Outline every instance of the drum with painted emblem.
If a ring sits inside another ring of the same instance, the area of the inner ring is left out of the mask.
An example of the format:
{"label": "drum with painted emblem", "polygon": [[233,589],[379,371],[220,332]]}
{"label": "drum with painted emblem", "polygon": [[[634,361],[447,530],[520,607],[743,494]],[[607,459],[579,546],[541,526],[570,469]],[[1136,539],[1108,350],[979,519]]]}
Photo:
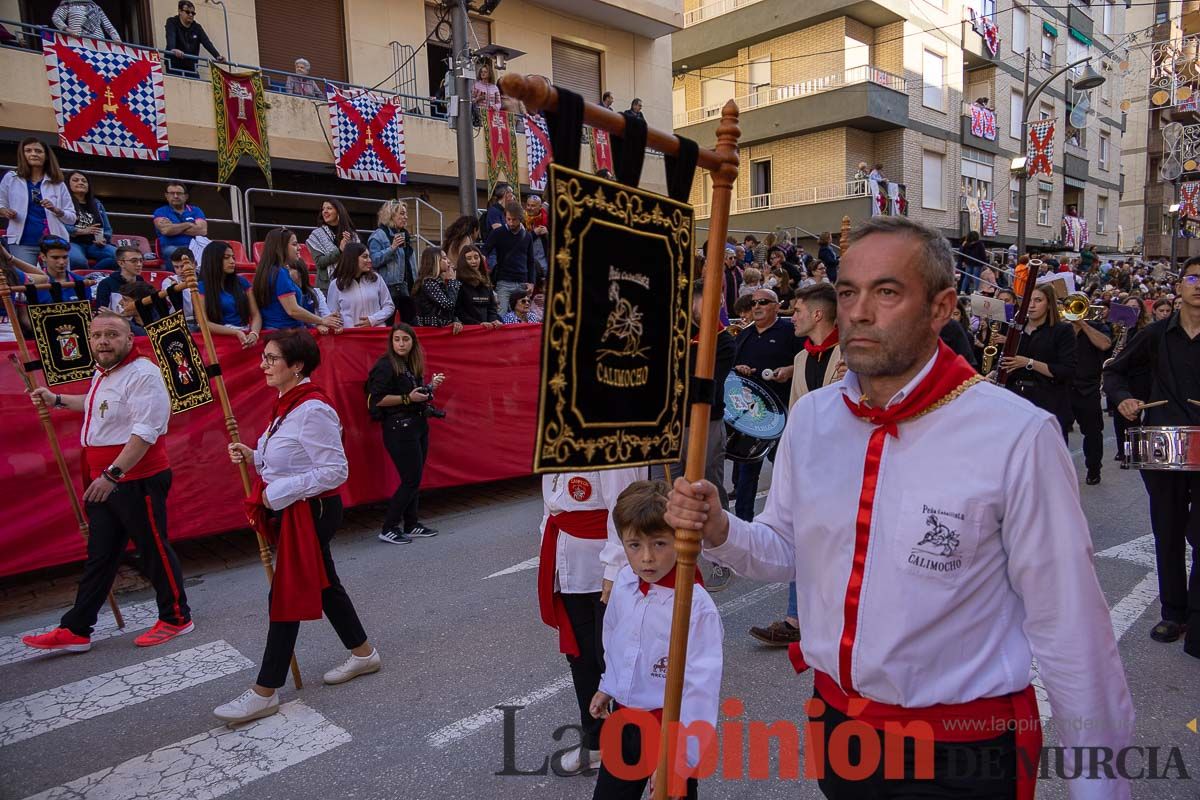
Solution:
{"label": "drum with painted emblem", "polygon": [[1200,426],[1142,426],[1127,429],[1125,446],[1126,456],[1125,464],[1129,467],[1146,470],[1185,471],[1200,471]]}
{"label": "drum with painted emblem", "polygon": [[772,391],[759,381],[731,372],[725,381],[724,390],[725,407],[724,418],[727,436],[726,455],[730,460],[741,462],[754,462],[762,460],[769,452],[782,435],[786,421],[786,410]]}

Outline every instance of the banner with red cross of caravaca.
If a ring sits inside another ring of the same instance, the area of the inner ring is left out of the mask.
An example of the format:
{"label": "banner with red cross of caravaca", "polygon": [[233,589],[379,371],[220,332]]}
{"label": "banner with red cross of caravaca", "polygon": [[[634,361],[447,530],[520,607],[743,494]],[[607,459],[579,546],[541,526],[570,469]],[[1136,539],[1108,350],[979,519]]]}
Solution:
{"label": "banner with red cross of caravaca", "polygon": [[55,111],[60,146],[70,151],[92,155],[166,161],[169,156],[161,59],[159,52],[109,42],[46,31],[43,35],[43,52],[52,103]]}
{"label": "banner with red cross of caravaca", "polygon": [[217,135],[217,148],[218,182],[225,182],[235,169],[242,154],[250,155],[261,169],[267,181],[268,187],[272,185],[271,165],[267,135],[266,105],[261,73],[256,71],[237,73],[226,70],[215,64],[210,64]]}
{"label": "banner with red cross of caravaca", "polygon": [[514,115],[500,109],[491,108],[487,109],[487,126],[488,130],[487,151],[488,191],[489,197],[496,183],[505,182],[511,185],[515,192],[519,192],[518,156],[515,144],[516,136]]}
{"label": "banner with red cross of caravaca", "polygon": [[1040,174],[1052,175],[1053,143],[1055,120],[1050,119],[1029,123],[1028,170],[1028,178]]}
{"label": "banner with red cross of caravaca", "polygon": [[599,174],[601,170],[606,170],[611,174],[615,172],[614,159],[609,131],[595,128],[589,128],[590,136],[590,147],[594,173]]}
{"label": "banner with red cross of caravaca", "polygon": [[1200,182],[1192,181],[1180,183],[1180,216],[1184,218],[1195,218],[1200,217]]}
{"label": "banner with red cross of caravaca", "polygon": [[343,179],[401,184],[407,183],[406,156],[402,114],[399,97],[365,90],[342,90],[330,84],[326,85],[335,163],[337,175]]}

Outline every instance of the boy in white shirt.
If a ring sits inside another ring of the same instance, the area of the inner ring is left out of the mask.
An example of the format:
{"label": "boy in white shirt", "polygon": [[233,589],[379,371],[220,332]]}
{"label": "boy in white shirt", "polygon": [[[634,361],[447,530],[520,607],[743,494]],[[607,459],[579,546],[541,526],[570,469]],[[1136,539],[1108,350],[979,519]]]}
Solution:
{"label": "boy in white shirt", "polygon": [[[631,483],[619,496],[611,515],[629,563],[618,573],[608,600],[603,627],[605,671],[589,709],[595,718],[609,718],[610,709],[628,708],[649,711],[660,719],[665,693],[669,644],[674,595],[676,558],[673,529],[664,521],[669,489],[665,482],[644,480]],[[681,726],[707,723],[715,735],[722,668],[723,628],[715,605],[701,584],[693,588],[691,621],[680,718]],[[620,748],[605,748],[593,800],[636,800],[641,797],[649,776],[631,780],[616,777],[610,767],[620,763],[632,768],[641,761],[641,728],[618,715],[605,725],[624,723],[619,732]],[[691,736],[676,760],[681,776],[700,762],[700,742]],[[692,800],[697,796],[697,779],[688,777],[685,796]]]}

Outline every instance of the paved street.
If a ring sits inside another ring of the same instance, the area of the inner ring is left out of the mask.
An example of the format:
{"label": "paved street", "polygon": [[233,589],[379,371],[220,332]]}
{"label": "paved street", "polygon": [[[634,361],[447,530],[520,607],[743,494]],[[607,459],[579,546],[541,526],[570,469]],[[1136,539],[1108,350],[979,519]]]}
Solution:
{"label": "paved street", "polygon": [[[575,742],[573,730],[555,741],[555,730],[572,722],[573,699],[565,662],[556,651],[554,635],[537,618],[534,584],[540,497],[536,480],[508,484],[489,502],[479,501],[486,488],[436,496],[432,521],[443,535],[406,546],[384,546],[368,526],[373,511],[356,512],[333,546],[338,568],[385,663],[383,671],[336,688],[321,685],[320,674],[345,656],[325,622],[305,623],[297,650],[306,688],[285,688],[281,714],[234,731],[223,727],[210,714],[212,707],[237,695],[253,681],[267,626],[263,571],[249,549],[202,572],[184,560],[197,631],[159,648],[136,650],[131,635],[153,623],[153,598],[144,591],[120,595],[129,625],[123,634],[103,615],[93,649],[85,655],[30,656],[16,636],[55,623],[60,609],[0,606],[0,797],[95,798],[154,800],[338,798],[425,798],[540,797],[571,800],[591,797],[592,778],[494,774],[505,770],[505,726],[498,704],[524,707],[513,714],[510,771],[536,771],[547,757]],[[1180,645],[1153,644],[1147,635],[1158,614],[1145,497],[1135,472],[1120,472],[1110,462],[1100,487],[1081,486],[1095,542],[1096,561],[1138,710],[1138,744],[1160,747],[1160,770],[1176,746],[1190,776],[1200,775],[1200,737],[1185,726],[1200,713],[1200,662],[1183,655]],[[739,580],[715,597],[726,625],[724,695],[743,700],[746,720],[798,719],[811,689],[811,673],[796,677],[782,651],[762,648],[745,631],[779,617],[786,601],[786,587]],[[712,778],[700,790],[709,798],[819,798],[812,781],[724,781]],[[1136,798],[1197,798],[1200,784],[1172,772],[1169,780],[1139,781],[1133,791]],[[1064,782],[1043,782],[1040,798],[1066,798]]]}

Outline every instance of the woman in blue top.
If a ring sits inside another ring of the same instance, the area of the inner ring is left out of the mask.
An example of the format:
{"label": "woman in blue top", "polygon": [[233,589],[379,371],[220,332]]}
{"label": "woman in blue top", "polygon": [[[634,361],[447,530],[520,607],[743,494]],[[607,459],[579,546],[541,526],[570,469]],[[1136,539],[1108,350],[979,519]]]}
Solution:
{"label": "woman in blue top", "polygon": [[[201,257],[199,291],[204,297],[204,309],[212,333],[237,336],[243,347],[248,348],[257,343],[263,322],[249,282],[245,277],[236,274],[236,259],[232,249],[226,241],[214,241],[206,246]],[[207,287],[216,287],[218,291],[208,292]]]}
{"label": "woman in blue top", "polygon": [[8,249],[13,255],[30,263],[36,262],[42,237],[48,234],[65,239],[70,235],[66,227],[75,223],[76,215],[73,201],[54,153],[36,137],[27,137],[20,142],[17,152],[17,170],[6,173],[0,181],[0,218],[7,218],[7,233]]}
{"label": "woman in blue top", "polygon": [[70,171],[67,176],[67,184],[75,205],[76,223],[71,227],[70,267],[77,270],[89,268],[89,259],[95,261],[94,269],[116,269],[116,248],[110,242],[112,235],[112,227],[104,206],[93,194],[88,177],[80,171]]}
{"label": "woman in blue top", "polygon": [[298,259],[298,244],[295,234],[286,228],[277,228],[268,234],[257,266],[253,283],[253,295],[261,311],[263,327],[269,329],[282,329],[323,325],[336,329],[342,328],[340,318],[334,313],[323,318],[305,309],[301,304],[302,292],[292,279],[286,266]]}

